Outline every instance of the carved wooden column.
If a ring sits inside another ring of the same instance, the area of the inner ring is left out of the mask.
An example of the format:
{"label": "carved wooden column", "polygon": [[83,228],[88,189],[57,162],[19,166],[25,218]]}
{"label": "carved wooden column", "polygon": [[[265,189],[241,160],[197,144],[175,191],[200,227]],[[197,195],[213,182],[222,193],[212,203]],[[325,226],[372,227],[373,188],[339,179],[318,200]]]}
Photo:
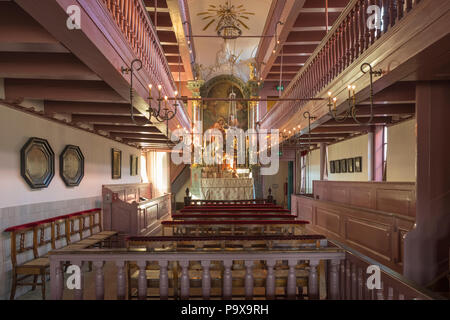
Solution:
{"label": "carved wooden column", "polygon": [[160,271],[160,299],[165,300],[168,298],[169,283],[168,282],[168,261],[159,261]]}
{"label": "carved wooden column", "polygon": [[146,268],[146,261],[138,261],[137,264],[139,269],[138,280],[138,298],[141,300],[145,300],[147,297],[147,287]]}
{"label": "carved wooden column", "polygon": [[189,281],[189,275],[188,271],[189,261],[183,260],[185,261],[180,261],[179,263],[182,269],[181,274],[181,299],[188,299],[189,297],[190,284]]}
{"label": "carved wooden column", "polygon": [[318,276],[317,269],[319,262],[319,260],[310,260],[309,263],[310,269],[309,273],[308,286],[308,291],[309,299],[313,300],[314,299],[318,299],[319,297]]}
{"label": "carved wooden column", "polygon": [[71,260],[71,265],[79,267],[80,271],[80,288],[78,289],[74,289],[74,299],[77,300],[83,300],[84,279],[84,275],[82,271],[83,263],[81,260],[73,260],[72,262]]}
{"label": "carved wooden column", "polygon": [[448,105],[450,100],[450,81],[435,81],[433,82],[419,82],[416,87],[417,154],[416,207],[416,223],[414,229],[407,234],[405,239],[404,262],[404,275],[414,281],[422,285],[427,285],[448,268],[448,261],[450,237],[450,216],[449,212],[450,202],[450,151],[449,147],[450,127],[448,123],[450,116],[450,109]]}
{"label": "carved wooden column", "polygon": [[254,282],[253,274],[252,270],[254,262],[255,261],[245,261],[245,266],[246,270],[245,275],[245,298],[246,300],[250,300],[253,298]]}
{"label": "carved wooden column", "polygon": [[267,266],[266,290],[266,298],[270,300],[275,298],[275,275],[274,268],[276,261],[274,260],[267,260],[266,264]]}
{"label": "carved wooden column", "polygon": [[340,290],[339,283],[339,269],[340,261],[338,260],[331,260],[330,263],[330,284],[329,288],[330,292],[330,299],[334,300],[338,300],[339,298],[339,288]]}
{"label": "carved wooden column", "polygon": [[210,297],[211,289],[211,285],[210,266],[211,262],[209,261],[201,261],[201,265],[203,269],[202,276],[202,296],[204,300],[208,300]]}

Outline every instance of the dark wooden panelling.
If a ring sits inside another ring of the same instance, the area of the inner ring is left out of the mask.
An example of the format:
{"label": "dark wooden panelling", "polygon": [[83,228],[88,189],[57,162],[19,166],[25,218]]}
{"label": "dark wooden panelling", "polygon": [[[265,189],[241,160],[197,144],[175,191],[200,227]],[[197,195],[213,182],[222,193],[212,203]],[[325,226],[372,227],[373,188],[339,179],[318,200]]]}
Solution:
{"label": "dark wooden panelling", "polygon": [[354,206],[387,212],[415,217],[416,197],[415,183],[370,182],[353,182],[331,181],[313,181],[314,191],[314,199],[330,201],[347,204]]}
{"label": "dark wooden panelling", "polygon": [[320,208],[316,208],[316,220],[315,225],[316,225],[329,231],[330,232],[334,233],[335,235],[339,235],[340,231],[340,215],[332,211]]}
{"label": "dark wooden panelling", "polygon": [[[311,222],[307,227],[310,231],[323,234],[332,240],[336,240],[349,246],[393,269],[401,273],[403,264],[403,238],[413,227],[415,219],[406,215],[397,214],[341,203],[316,199],[304,196],[292,195],[292,206],[300,219]],[[374,206],[375,193],[369,192],[370,188],[362,188],[360,193],[353,189],[353,203],[360,203],[371,196],[369,203]],[[324,188],[322,195],[329,191]]]}

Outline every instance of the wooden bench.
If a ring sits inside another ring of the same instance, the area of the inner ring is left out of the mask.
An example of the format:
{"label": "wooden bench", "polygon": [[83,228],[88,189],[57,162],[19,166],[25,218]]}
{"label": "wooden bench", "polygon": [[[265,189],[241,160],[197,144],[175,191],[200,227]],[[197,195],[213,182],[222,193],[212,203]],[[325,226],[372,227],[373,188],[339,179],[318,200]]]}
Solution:
{"label": "wooden bench", "polygon": [[[326,238],[321,235],[283,236],[264,236],[226,236],[192,237],[163,236],[157,237],[128,237],[126,241],[128,250],[143,250],[152,252],[172,250],[177,252],[196,251],[200,250],[204,252],[222,250],[246,250],[293,250],[307,247],[322,248],[327,246]],[[245,278],[245,270],[244,261],[234,260],[231,270],[233,291],[241,291],[244,296]],[[275,286],[281,294],[285,294],[289,267],[285,261],[278,261],[274,266]],[[160,268],[157,262],[148,262],[146,268],[147,287],[151,290],[155,289],[155,297],[157,297],[159,285]],[[135,298],[137,294],[139,270],[135,263],[128,263],[127,267],[128,283],[128,298]],[[267,267],[263,261],[256,261],[252,271],[254,282],[254,288],[265,289],[267,273]],[[176,263],[171,263],[168,273],[169,290],[173,297],[177,297],[179,293],[180,266]],[[200,261],[190,261],[188,271],[190,282],[189,287],[193,289],[201,288],[202,268]],[[218,290],[223,286],[224,269],[222,263],[217,261],[212,263],[210,267],[211,287]],[[295,266],[296,285],[300,288],[307,287],[308,266],[305,262]]]}
{"label": "wooden bench", "polygon": [[226,208],[218,207],[216,208],[211,208],[213,209],[205,208],[188,208],[182,209],[181,208],[180,213],[278,213],[291,214],[290,210],[286,209],[278,208],[249,208],[251,207],[245,208]]}
{"label": "wooden bench", "polygon": [[[7,228],[5,231],[10,233],[11,244],[12,278],[12,285],[10,299],[14,300],[17,286],[31,286],[34,291],[37,285],[42,287],[42,298],[45,299],[45,279],[49,272],[49,260],[47,255],[50,250],[61,249],[81,249],[96,246],[101,246],[103,242],[108,240],[118,233],[114,231],[102,231],[101,214],[101,209],[96,209],[89,210],[56,217]],[[33,276],[33,282],[25,282],[25,280],[32,276]]]}
{"label": "wooden bench", "polygon": [[208,220],[212,219],[219,220],[294,220],[297,218],[295,215],[287,214],[256,213],[249,213],[251,214],[243,213],[223,213],[219,214],[215,213],[208,214],[210,213],[196,213],[192,214],[188,213],[184,213],[182,214],[173,214],[172,217],[173,220]]}
{"label": "wooden bench", "polygon": [[294,220],[295,221],[277,220],[194,220],[190,221],[178,220],[166,220],[161,222],[163,235],[168,235],[168,230],[172,231],[171,235],[227,235],[236,235],[240,234],[247,235],[280,234],[290,235],[304,234],[304,228],[308,221]]}

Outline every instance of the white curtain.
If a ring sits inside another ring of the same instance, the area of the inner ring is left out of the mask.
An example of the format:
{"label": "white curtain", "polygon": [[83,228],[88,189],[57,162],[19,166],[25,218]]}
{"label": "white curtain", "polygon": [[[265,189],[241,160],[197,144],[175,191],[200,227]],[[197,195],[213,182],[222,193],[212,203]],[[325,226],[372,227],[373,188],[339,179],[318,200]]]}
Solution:
{"label": "white curtain", "polygon": [[154,197],[160,196],[170,192],[170,177],[169,160],[169,156],[167,152],[163,152],[149,151],[146,155],[146,162],[148,182],[152,183],[152,192]]}

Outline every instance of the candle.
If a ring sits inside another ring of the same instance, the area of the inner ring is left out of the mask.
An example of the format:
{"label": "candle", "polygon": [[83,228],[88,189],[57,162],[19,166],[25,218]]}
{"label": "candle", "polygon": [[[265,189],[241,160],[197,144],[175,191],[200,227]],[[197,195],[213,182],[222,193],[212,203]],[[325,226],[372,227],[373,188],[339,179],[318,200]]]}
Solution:
{"label": "candle", "polygon": [[336,105],[337,99],[335,96],[333,99],[334,109],[336,109]]}
{"label": "candle", "polygon": [[331,98],[332,92],[328,92],[329,105],[331,105]]}
{"label": "candle", "polygon": [[149,84],[149,96],[151,100],[152,98],[152,93],[151,92],[152,88],[152,84]]}

